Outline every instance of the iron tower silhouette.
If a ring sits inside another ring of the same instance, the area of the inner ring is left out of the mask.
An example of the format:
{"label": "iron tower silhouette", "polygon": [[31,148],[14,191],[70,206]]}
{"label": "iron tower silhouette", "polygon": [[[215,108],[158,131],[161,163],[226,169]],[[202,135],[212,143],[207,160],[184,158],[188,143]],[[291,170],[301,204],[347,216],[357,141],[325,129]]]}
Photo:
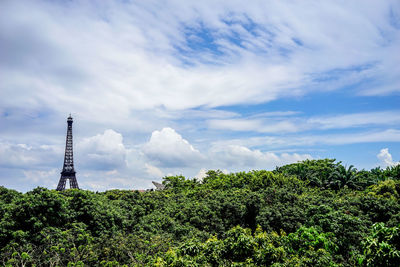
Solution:
{"label": "iron tower silhouette", "polygon": [[65,190],[66,182],[68,178],[70,183],[70,188],[74,188],[79,189],[76,177],[76,173],[74,169],[73,156],[73,149],[72,126],[73,120],[71,116],[72,115],[70,115],[67,120],[68,127],[67,128],[66,144],[65,148],[65,152],[63,168],[62,170],[60,179],[57,187],[57,191],[60,191]]}

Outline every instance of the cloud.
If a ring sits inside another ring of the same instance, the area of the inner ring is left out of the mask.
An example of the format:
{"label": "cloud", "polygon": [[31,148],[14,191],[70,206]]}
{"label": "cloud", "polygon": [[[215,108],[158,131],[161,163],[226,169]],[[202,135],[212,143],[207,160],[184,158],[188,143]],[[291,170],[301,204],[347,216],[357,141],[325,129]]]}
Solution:
{"label": "cloud", "polygon": [[54,169],[50,169],[52,170],[24,170],[23,173],[25,177],[25,182],[28,181],[33,184],[37,186],[42,186],[50,188],[56,188],[58,181],[60,177],[60,170]]}
{"label": "cloud", "polygon": [[151,177],[160,178],[164,176],[163,172],[158,168],[150,164],[146,163],[145,164],[146,171]]}
{"label": "cloud", "polygon": [[94,190],[99,191],[103,191],[113,189],[123,189],[130,190],[144,188],[151,188],[151,180],[142,178],[135,175],[129,174],[115,170],[111,171],[95,170],[86,171],[80,172],[79,177],[77,177],[80,188]]}
{"label": "cloud", "polygon": [[205,157],[197,150],[186,140],[173,129],[171,128],[164,128],[160,131],[153,131],[150,140],[143,146],[142,151],[155,165],[163,167],[182,167],[193,166],[197,165],[205,160]]}
{"label": "cloud", "polygon": [[372,125],[395,125],[400,123],[400,112],[395,110],[393,111],[371,112],[360,113],[346,114],[340,114],[333,116],[321,116],[308,119],[307,122],[308,124],[315,125],[314,127],[322,129],[335,129],[355,127],[365,126]]}
{"label": "cloud", "polygon": [[236,145],[230,145],[226,146],[216,146],[212,148],[210,152],[211,158],[219,161],[221,165],[227,168],[232,170],[249,169],[255,168],[264,169],[272,168],[276,166],[280,166],[285,164],[292,163],[313,158],[308,154],[299,154],[295,153],[291,154],[287,153],[283,153],[279,155],[271,152],[263,152],[257,149],[253,150],[248,148],[248,147]]}
{"label": "cloud", "polygon": [[209,120],[208,123],[209,127],[213,129],[218,129],[236,131],[252,131],[264,133],[279,133],[296,132],[301,129],[293,122],[285,120],[279,121],[275,120],[267,121],[269,120],[253,119],[230,119],[228,120]]}
{"label": "cloud", "polygon": [[228,119],[212,119],[207,121],[210,128],[214,129],[236,131],[248,131],[264,133],[285,133],[298,132],[310,130],[322,130],[365,127],[381,125],[398,125],[400,122],[400,112],[396,110],[390,111],[382,111],[358,113],[342,114],[323,116],[315,116],[307,118],[304,116],[292,116],[297,113],[289,112],[263,113],[252,116]]}
{"label": "cloud", "polygon": [[208,123],[209,127],[215,129],[220,129],[236,131],[253,131],[261,128],[263,123],[259,120],[236,119],[230,119],[228,120],[209,120]]}
{"label": "cloud", "polygon": [[57,162],[57,158],[61,160],[61,150],[57,147],[46,145],[34,145],[6,143],[0,142],[0,165],[1,167],[29,169],[33,169],[42,167],[46,166],[50,166]]}
{"label": "cloud", "polygon": [[200,181],[202,181],[205,176],[206,178],[207,174],[207,170],[202,168],[203,169],[198,170],[200,171],[193,177]]}
{"label": "cloud", "polygon": [[[337,145],[352,144],[363,143],[386,142],[400,142],[400,130],[394,129],[388,129],[381,131],[368,131],[356,133],[346,134],[328,134],[324,136],[323,135],[319,136],[315,136],[315,141],[313,142],[321,144]],[[308,143],[313,143],[312,139],[314,138],[313,136],[308,138]]]}
{"label": "cloud", "polygon": [[67,113],[67,107],[83,115],[85,120],[114,123],[117,115],[121,124],[131,117],[131,111],[164,106],[169,109],[187,109],[199,107],[215,107],[230,105],[263,103],[283,97],[303,95],[315,90],[337,89],[366,80],[376,79],[373,89],[374,94],[397,92],[399,88],[390,86],[399,82],[398,53],[394,53],[400,42],[398,31],[386,16],[391,7],[396,14],[398,7],[394,2],[370,3],[371,7],[360,7],[351,3],[339,4],[333,1],[328,1],[311,6],[305,3],[271,3],[261,2],[245,5],[235,1],[216,3],[207,1],[178,3],[173,1],[156,4],[152,2],[141,3],[136,1],[108,3],[95,2],[91,4],[80,2],[64,4],[46,1],[4,1],[2,5],[3,15],[0,22],[0,39],[5,52],[1,54],[2,82],[0,88],[0,105],[7,108],[18,107],[28,109],[47,107],[57,113]]}
{"label": "cloud", "polygon": [[266,136],[245,138],[241,138],[226,140],[222,140],[211,142],[215,146],[224,146],[235,145],[251,147],[268,147],[269,149],[273,149],[289,147],[307,147],[319,145],[340,145],[366,143],[387,142],[400,142],[400,130],[394,129],[389,129],[385,130],[371,131],[369,130],[352,133],[340,133],[334,134],[330,133],[324,134],[307,134],[299,136],[297,135],[273,136]]}
{"label": "cloud", "polygon": [[127,151],[123,143],[123,138],[121,134],[116,132],[112,129],[104,130],[104,133],[84,139],[77,144],[76,153],[78,160],[84,168],[90,168],[98,170],[111,170],[117,168],[123,168],[126,164],[125,160]]}
{"label": "cloud", "polygon": [[400,163],[400,162],[394,162],[392,158],[392,156],[389,152],[388,148],[384,148],[380,150],[379,154],[377,154],[377,157],[380,161],[383,167],[394,166],[399,165]]}
{"label": "cloud", "polygon": [[3,166],[24,166],[30,164],[35,164],[37,163],[37,159],[33,156],[31,150],[32,148],[27,146],[26,144],[19,144],[15,145],[3,143],[0,143],[0,164]]}

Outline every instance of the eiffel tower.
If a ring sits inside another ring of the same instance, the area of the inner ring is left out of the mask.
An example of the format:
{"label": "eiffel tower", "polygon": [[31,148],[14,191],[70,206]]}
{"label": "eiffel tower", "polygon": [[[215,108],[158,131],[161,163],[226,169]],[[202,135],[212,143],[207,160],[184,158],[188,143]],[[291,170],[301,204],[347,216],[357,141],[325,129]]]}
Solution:
{"label": "eiffel tower", "polygon": [[67,130],[66,142],[65,153],[63,169],[62,170],[60,179],[56,190],[59,191],[65,190],[66,182],[68,178],[69,180],[71,189],[74,188],[79,189],[76,177],[76,173],[74,169],[73,156],[73,145],[72,130],[72,126],[73,120],[70,113],[70,115],[67,120],[68,127]]}

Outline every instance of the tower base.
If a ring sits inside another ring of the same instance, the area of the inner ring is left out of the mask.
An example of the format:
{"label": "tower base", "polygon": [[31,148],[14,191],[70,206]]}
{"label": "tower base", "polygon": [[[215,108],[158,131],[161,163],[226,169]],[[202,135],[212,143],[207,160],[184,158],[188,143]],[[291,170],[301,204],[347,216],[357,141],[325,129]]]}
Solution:
{"label": "tower base", "polygon": [[62,174],[60,179],[56,190],[58,191],[62,191],[65,190],[66,185],[66,181],[69,179],[70,184],[70,188],[73,189],[79,189],[79,188],[76,177],[75,178],[75,173],[71,175],[66,175]]}

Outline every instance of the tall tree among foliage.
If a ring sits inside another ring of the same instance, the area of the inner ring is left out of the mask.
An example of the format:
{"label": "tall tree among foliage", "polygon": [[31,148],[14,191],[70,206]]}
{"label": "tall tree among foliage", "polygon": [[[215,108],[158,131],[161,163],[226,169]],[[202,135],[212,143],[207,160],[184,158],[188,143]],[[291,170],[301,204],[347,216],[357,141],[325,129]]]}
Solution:
{"label": "tall tree among foliage", "polygon": [[350,188],[353,189],[358,189],[360,188],[358,184],[357,177],[357,169],[352,165],[350,165],[347,169],[346,167],[342,165],[338,165],[329,177],[329,179],[328,186],[333,189],[338,190],[345,187],[345,186]]}

